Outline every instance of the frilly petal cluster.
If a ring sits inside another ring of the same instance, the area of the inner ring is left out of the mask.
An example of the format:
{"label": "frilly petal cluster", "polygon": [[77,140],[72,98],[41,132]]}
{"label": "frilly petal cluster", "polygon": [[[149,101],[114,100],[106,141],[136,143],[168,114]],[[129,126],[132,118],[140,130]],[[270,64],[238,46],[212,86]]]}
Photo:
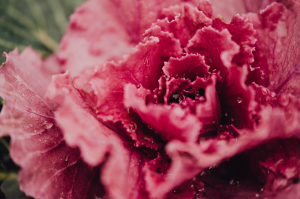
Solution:
{"label": "frilly petal cluster", "polygon": [[17,50],[4,54],[7,60],[0,68],[0,95],[6,102],[0,114],[0,135],[11,135],[11,157],[21,168],[19,179],[21,189],[29,196],[47,199],[96,199],[100,198],[129,199],[180,199],[255,198],[292,199],[300,197],[300,98],[300,64],[300,3],[294,0],[244,1],[189,0],[147,1],[89,0],[75,11],[71,17],[69,27],[61,42],[61,51],[43,61],[30,46],[20,54]]}

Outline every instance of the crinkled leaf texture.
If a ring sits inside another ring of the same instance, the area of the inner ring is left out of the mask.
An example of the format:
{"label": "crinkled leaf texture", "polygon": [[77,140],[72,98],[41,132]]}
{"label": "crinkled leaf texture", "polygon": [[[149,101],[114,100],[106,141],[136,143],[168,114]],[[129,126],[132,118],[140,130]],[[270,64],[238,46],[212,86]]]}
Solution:
{"label": "crinkled leaf texture", "polygon": [[55,105],[45,101],[44,94],[46,90],[46,86],[50,81],[49,76],[44,74],[42,68],[42,59],[30,48],[28,48],[20,55],[17,50],[5,55],[7,60],[5,64],[1,66],[1,96],[7,101],[1,112],[1,135],[7,134],[11,136],[11,145],[10,154],[12,158],[22,169],[19,175],[20,188],[27,194],[39,198],[89,198],[103,195],[104,191],[99,179],[99,168],[92,168],[82,161],[79,150],[67,146],[63,140],[63,136],[54,119],[54,115]]}
{"label": "crinkled leaf texture", "polygon": [[[284,1],[284,6],[275,2],[257,14],[231,15],[233,11],[224,10],[224,16],[233,16],[229,24],[220,17],[210,18],[215,15],[208,0],[202,0],[197,4],[191,3],[176,5],[182,1],[110,1],[90,0],[75,12],[72,17],[68,32],[62,41],[62,53],[43,62],[30,48],[20,55],[15,51],[7,55],[7,63],[1,67],[1,95],[7,102],[1,114],[0,124],[1,134],[9,134],[12,138],[11,156],[21,167],[20,181],[21,187],[27,194],[40,198],[114,198],[118,199],[209,198],[291,198],[299,196],[300,101],[297,97],[298,88],[296,74],[298,58],[298,3]],[[51,81],[43,72],[43,67],[49,72],[49,63],[60,63],[68,72],[53,76]],[[241,13],[248,9],[260,9],[263,4],[257,4],[253,8],[245,7],[245,1],[232,7]],[[256,70],[265,70],[265,81],[258,81]],[[268,84],[269,80],[276,80],[277,88]],[[132,48],[131,52],[122,58],[119,57]],[[116,62],[106,60],[121,60]]]}
{"label": "crinkled leaf texture", "polygon": [[[129,0],[124,1],[116,0],[109,1],[107,0],[88,0],[87,2],[77,9],[70,19],[70,23],[67,32],[64,36],[61,43],[61,51],[59,54],[60,61],[62,64],[62,70],[69,70],[72,75],[78,75],[83,68],[89,67],[97,64],[101,64],[106,61],[111,60],[121,60],[125,54],[129,53],[132,48],[142,40],[142,36],[147,28],[161,16],[162,9],[167,7],[185,2],[184,0],[167,0],[163,1],[155,0],[145,0],[141,1]],[[187,2],[195,6],[198,2],[195,0],[190,0]]]}
{"label": "crinkled leaf texture", "polygon": [[294,7],[294,11],[289,10],[281,4],[274,3],[269,6],[262,12],[258,14],[248,14],[247,16],[253,24],[256,31],[258,42],[256,43],[255,60],[251,68],[250,73],[248,78],[248,82],[255,82],[264,86],[277,93],[290,93],[298,97],[300,96],[299,81],[300,54],[299,51],[300,43],[299,39],[300,19],[299,9],[300,5],[297,1]]}

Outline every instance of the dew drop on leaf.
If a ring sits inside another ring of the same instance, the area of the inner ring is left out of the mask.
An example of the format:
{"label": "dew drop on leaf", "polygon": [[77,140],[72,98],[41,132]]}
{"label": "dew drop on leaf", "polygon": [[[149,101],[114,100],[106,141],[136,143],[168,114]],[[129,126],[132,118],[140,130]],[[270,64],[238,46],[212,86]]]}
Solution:
{"label": "dew drop on leaf", "polygon": [[243,99],[241,97],[237,97],[236,101],[238,102],[236,103],[240,103],[238,104],[242,103]]}
{"label": "dew drop on leaf", "polygon": [[274,93],[273,91],[271,94],[271,97],[275,97],[276,95],[275,91]]}
{"label": "dew drop on leaf", "polygon": [[261,71],[261,79],[265,79],[266,76],[264,71]]}

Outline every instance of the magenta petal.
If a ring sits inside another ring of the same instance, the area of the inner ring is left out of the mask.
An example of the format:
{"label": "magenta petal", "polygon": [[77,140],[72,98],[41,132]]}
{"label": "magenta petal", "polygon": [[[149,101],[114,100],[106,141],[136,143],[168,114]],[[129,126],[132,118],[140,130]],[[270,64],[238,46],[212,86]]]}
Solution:
{"label": "magenta petal", "polygon": [[[59,109],[55,112],[55,117],[58,124],[62,129],[67,144],[73,147],[79,147],[83,160],[94,167],[104,162],[104,165],[101,170],[102,183],[104,184],[108,194],[115,198],[135,198],[140,194],[146,194],[135,185],[142,179],[139,177],[141,170],[134,162],[141,163],[138,161],[142,158],[139,151],[134,152],[129,149],[130,146],[126,147],[124,145],[124,140],[120,139],[117,133],[108,128],[95,118],[95,113],[82,104],[80,96],[76,95],[76,90],[72,87],[72,83],[68,74],[55,76],[48,89],[48,99],[53,99],[60,103]],[[128,165],[132,165],[132,168],[128,168]],[[64,97],[60,96],[64,92]],[[69,92],[66,93],[67,87]],[[114,177],[118,174],[118,178]]]}
{"label": "magenta petal", "polygon": [[[39,95],[43,95],[45,91],[48,84],[50,83],[51,77],[44,73],[42,66],[43,62],[39,54],[30,47],[27,47],[20,55],[17,49],[16,49],[8,54],[4,53],[3,54],[6,58],[5,66],[2,66],[2,73],[5,73],[5,76],[3,76],[2,81],[5,81],[5,78],[8,78],[7,81],[12,81],[13,75],[19,75],[23,80],[22,84],[28,85],[33,88],[35,92]],[[9,68],[14,71],[10,71],[9,73],[5,72]],[[2,96],[4,99],[5,97],[3,94]]]}
{"label": "magenta petal", "polygon": [[142,90],[138,90],[135,86],[129,84],[125,86],[125,90],[124,103],[126,107],[130,107],[134,109],[142,119],[145,122],[154,129],[156,130],[159,135],[161,135],[164,140],[178,139],[183,141],[192,142],[196,141],[200,128],[200,124],[196,117],[186,112],[178,105],[171,106],[167,106],[151,104],[146,106],[144,101],[140,95]]}
{"label": "magenta petal", "polygon": [[269,5],[274,2],[276,2],[280,3],[284,5],[289,9],[292,9],[293,5],[293,0],[263,0],[265,1],[257,0],[244,0],[245,5],[247,12],[252,12],[257,13],[261,10],[266,8]]}
{"label": "magenta petal", "polygon": [[[221,0],[223,1],[215,0],[209,0],[212,2],[213,12],[213,17],[221,16],[222,17],[227,21],[229,22],[234,15],[238,13],[239,15],[246,13],[246,11],[247,11],[244,3],[243,0]],[[231,6],[228,6],[229,5]]]}
{"label": "magenta petal", "polygon": [[[174,34],[175,38],[179,39],[182,47],[185,48],[190,38],[193,37],[197,30],[212,24],[212,20],[205,15],[202,11],[200,11],[187,4],[182,6],[174,6],[163,10],[162,15],[165,19],[159,20],[153,24],[160,26],[163,31],[166,31]],[[203,12],[208,12],[210,12],[205,3],[203,2],[205,5],[201,9],[208,9]],[[202,3],[200,1],[199,5]],[[145,36],[148,33],[146,32]]]}
{"label": "magenta petal", "polygon": [[[130,51],[136,43],[127,32],[125,26],[123,26],[122,22],[118,17],[118,10],[113,2],[109,1],[90,0],[85,3],[79,8],[78,7],[70,19],[70,24],[68,29],[62,40],[61,45],[62,50],[59,54],[60,62],[61,60],[63,70],[69,70],[72,75],[78,75],[82,69],[98,64],[102,63],[107,60],[117,60]],[[111,38],[117,38],[120,40],[117,41]]]}
{"label": "magenta petal", "polygon": [[208,0],[199,0],[199,3],[197,7],[199,11],[202,11],[207,17],[211,18],[212,16],[212,11],[213,13],[212,7],[212,3]]}
{"label": "magenta petal", "polygon": [[224,29],[228,30],[232,36],[232,40],[236,42],[240,47],[240,52],[233,58],[232,62],[240,66],[246,64],[250,66],[254,60],[254,58],[252,52],[254,49],[254,45],[256,41],[255,37],[255,29],[254,29],[252,24],[249,22],[247,18],[240,17],[239,15],[234,15],[229,24],[226,23],[219,18],[215,18],[213,21],[212,27],[220,31]]}
{"label": "magenta petal", "polygon": [[255,94],[251,87],[246,86],[245,84],[247,73],[247,67],[245,66],[241,68],[233,67],[229,68],[228,73],[226,77],[222,86],[221,91],[219,95],[220,97],[220,101],[222,109],[222,117],[225,124],[234,124],[235,127],[240,128],[253,128],[254,122],[252,116],[254,110],[256,106],[256,102],[254,100]]}
{"label": "magenta petal", "polygon": [[205,64],[204,57],[199,55],[187,54],[186,56],[179,58],[170,58],[168,62],[165,62],[165,64],[163,68],[164,74],[165,74],[171,77],[182,78],[188,78],[193,81],[194,80],[195,80],[197,76],[202,77],[208,74],[208,70],[209,68],[210,67]]}
{"label": "magenta petal", "polygon": [[57,74],[59,74],[61,71],[61,64],[60,62],[57,54],[52,54],[54,55],[51,55],[46,58],[45,59],[43,63],[42,67],[46,74],[48,74],[50,76]]}
{"label": "magenta petal", "polygon": [[166,94],[164,96],[164,100],[165,104],[168,104],[169,102],[169,98],[176,92],[182,93],[180,92],[182,92],[189,87],[190,87],[191,83],[189,79],[178,79],[172,78],[166,82]]}
{"label": "magenta petal", "polygon": [[[38,198],[52,199],[53,198],[66,198],[70,197],[79,198],[88,198],[87,191],[92,191],[94,196],[102,197],[104,193],[103,188],[100,182],[94,179],[95,169],[90,168],[80,160],[80,154],[78,150],[68,147],[63,140],[61,131],[56,125],[53,115],[53,111],[56,106],[47,102],[43,96],[46,89],[47,79],[48,76],[42,76],[39,67],[40,59],[30,48],[19,56],[17,51],[5,55],[7,58],[6,64],[0,67],[0,72],[2,83],[0,94],[7,101],[1,112],[0,122],[1,130],[1,134],[9,134],[11,137],[11,147],[10,151],[12,159],[21,166],[20,179],[20,187],[28,195]],[[91,180],[98,186],[99,190],[92,189],[96,185],[91,185]],[[27,67],[27,56],[31,65]],[[32,72],[34,66],[34,72]]]}
{"label": "magenta petal", "polygon": [[116,64],[116,63],[109,62],[88,70],[76,79],[74,81],[75,86],[82,92],[86,102],[92,102],[94,103],[89,105],[94,108],[99,116],[104,120],[115,122],[129,120],[127,111],[124,107],[122,100],[123,100],[123,87],[126,83],[130,83],[134,84],[138,87],[142,85],[146,88],[151,90],[158,87],[158,80],[163,74],[162,69],[164,62],[168,60],[171,56],[178,57],[181,53],[180,43],[169,33],[162,32],[158,26],[154,26],[151,30],[155,36],[151,37],[144,43],[140,43],[130,55],[124,60]]}
{"label": "magenta petal", "polygon": [[62,130],[67,144],[72,147],[79,147],[82,153],[82,157],[84,161],[93,166],[97,166],[102,163],[108,150],[111,148],[112,142],[118,143],[120,140],[116,137],[116,133],[105,126],[95,118],[96,114],[84,103],[80,94],[74,87],[70,76],[66,73],[64,74],[54,76],[46,94],[48,100],[56,101],[59,105],[58,109],[55,113],[55,120]]}
{"label": "magenta petal", "polygon": [[96,166],[103,162],[105,155],[112,145],[111,142],[118,142],[115,133],[109,129],[97,120],[90,114],[82,108],[75,103],[71,98],[66,97],[63,104],[60,106],[59,110],[55,112],[55,117],[58,124],[61,128],[63,132],[65,140],[68,145],[72,147],[79,147],[81,150],[81,155],[85,162],[93,166]]}
{"label": "magenta petal", "polygon": [[140,150],[130,149],[127,147],[120,146],[116,146],[110,150],[108,159],[103,168],[101,179],[109,193],[113,198],[122,198],[126,199],[133,198],[148,198],[148,194],[145,190],[144,179],[144,175],[142,171],[142,167],[147,159],[141,156]]}
{"label": "magenta petal", "polygon": [[[88,197],[91,193],[87,193],[91,190],[93,196],[102,197],[105,193],[99,180],[93,180],[98,168],[93,168],[84,163],[80,159],[80,154],[78,150],[67,147],[64,143],[62,143],[54,148],[34,155],[34,156],[25,159],[23,156],[24,161],[22,165],[22,170],[20,174],[20,181],[21,189],[29,195],[39,198],[44,198],[48,199],[57,198],[66,198],[70,197],[77,198],[84,198],[88,199]],[[92,189],[96,185],[98,189]]]}
{"label": "magenta petal", "polygon": [[217,93],[216,89],[217,75],[213,75],[211,79],[209,79],[206,81],[200,78],[196,78],[198,79],[193,83],[193,89],[197,88],[197,90],[202,87],[205,91],[205,99],[206,101],[197,105],[195,109],[196,109],[195,113],[196,115],[203,125],[201,129],[201,132],[206,132],[213,131],[217,130],[221,120],[221,115],[220,102]]}
{"label": "magenta petal", "polygon": [[256,36],[258,40],[255,46],[256,50],[254,53],[255,61],[250,72],[247,82],[250,83],[254,82],[267,87],[272,91],[279,93],[290,93],[298,96],[300,91],[299,86],[299,60],[300,62],[299,49],[300,44],[299,39],[300,35],[299,11],[297,11],[297,5],[299,8],[299,2],[295,2],[294,12],[292,12],[280,4],[273,3],[262,12],[258,14],[248,14],[249,21],[253,23],[254,27],[257,31]]}
{"label": "magenta petal", "polygon": [[196,191],[194,190],[198,188],[196,187],[194,187],[194,183],[190,180],[183,183],[179,186],[177,187],[172,191],[168,193],[166,198],[169,199],[194,199],[195,197],[195,196]]}
{"label": "magenta petal", "polygon": [[220,71],[222,77],[226,76],[226,68],[231,66],[231,63],[234,56],[236,54],[239,52],[239,48],[237,44],[231,40],[232,36],[226,28],[220,32],[216,30],[211,27],[205,27],[204,29],[198,30],[193,38],[189,42],[186,49],[188,53],[197,53],[205,57],[205,63],[209,66],[211,71],[215,70]]}
{"label": "magenta petal", "polygon": [[108,153],[109,155],[108,160],[105,162],[101,172],[102,173],[101,178],[109,195],[115,198],[137,198],[143,191],[140,186],[136,186],[138,183],[142,183],[142,178],[141,167],[137,165],[141,163],[142,158],[138,151],[136,152],[131,151],[123,146],[123,141],[117,136],[115,132],[109,129],[97,120],[91,115],[73,102],[70,98],[66,98],[63,105],[55,114],[57,120],[63,131],[67,143],[71,146],[79,146],[82,158],[90,165],[97,165],[105,160]]}
{"label": "magenta petal", "polygon": [[[153,1],[136,1],[130,0],[126,1],[112,0],[89,0],[80,7],[76,9],[75,13],[70,17],[70,24],[67,31],[62,40],[61,45],[62,50],[59,55],[63,70],[69,70],[72,76],[76,76],[79,75],[82,69],[98,64],[102,64],[106,61],[114,60],[116,61],[122,59],[123,55],[128,54],[132,48],[142,40],[142,35],[147,28],[160,17],[161,9],[181,2],[184,0],[171,0],[161,1],[157,0]],[[192,0],[191,3],[196,5],[197,0]]]}
{"label": "magenta petal", "polygon": [[[263,122],[256,131],[240,131],[236,129],[234,130],[240,134],[239,139],[232,138],[234,139],[225,140],[221,137],[217,137],[199,144],[185,143],[178,141],[172,141],[166,146],[166,150],[172,160],[170,167],[164,177],[159,179],[158,176],[146,170],[146,175],[147,189],[152,191],[151,194],[154,197],[160,197],[185,181],[191,178],[206,168],[219,163],[237,154],[254,147],[266,141],[276,138],[287,138],[295,136],[299,137],[299,127],[295,125],[297,120],[299,121],[299,100],[295,101],[295,98],[290,98],[290,106],[297,108],[292,117],[289,120],[287,114],[284,118],[280,117],[285,110],[281,108],[273,110],[267,108],[262,112]],[[275,122],[277,124],[275,128],[271,126],[271,122]],[[292,128],[287,128],[287,124]]]}

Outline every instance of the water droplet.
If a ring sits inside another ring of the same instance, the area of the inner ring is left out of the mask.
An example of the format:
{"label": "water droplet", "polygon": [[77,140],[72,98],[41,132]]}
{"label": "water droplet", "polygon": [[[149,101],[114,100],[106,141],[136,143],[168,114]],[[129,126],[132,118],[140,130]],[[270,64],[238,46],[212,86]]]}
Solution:
{"label": "water droplet", "polygon": [[261,188],[261,192],[262,191],[265,189]]}
{"label": "water droplet", "polygon": [[48,121],[43,121],[41,125],[41,126],[47,128],[45,129],[50,129],[53,125],[53,123]]}
{"label": "water droplet", "polygon": [[192,188],[195,186],[192,184],[191,187]]}
{"label": "water droplet", "polygon": [[227,117],[228,115],[226,111],[224,115]]}
{"label": "water droplet", "polygon": [[232,117],[231,119],[232,123],[234,120]]}
{"label": "water droplet", "polygon": [[243,99],[241,97],[237,97],[236,101],[238,102],[236,103],[240,103],[238,104],[242,103]]}
{"label": "water droplet", "polygon": [[261,79],[265,79],[266,75],[264,71],[261,71]]}
{"label": "water droplet", "polygon": [[144,140],[149,143],[153,142],[152,139],[153,138],[145,137],[147,136],[143,137]]}
{"label": "water droplet", "polygon": [[257,197],[259,197],[259,194],[254,195]]}
{"label": "water droplet", "polygon": [[283,94],[279,96],[278,101],[282,106],[287,106],[289,103],[289,97],[287,95]]}
{"label": "water droplet", "polygon": [[230,186],[231,185],[234,183],[234,179],[231,179],[229,182]]}
{"label": "water droplet", "polygon": [[173,190],[174,195],[176,193],[178,192],[175,190]]}
{"label": "water droplet", "polygon": [[53,123],[49,122],[46,124],[46,129],[50,129],[53,125]]}
{"label": "water droplet", "polygon": [[261,92],[263,95],[267,95],[268,93],[267,89],[266,88],[262,88]]}
{"label": "water droplet", "polygon": [[275,91],[274,93],[273,91],[271,94],[271,97],[275,97],[276,95]]}

